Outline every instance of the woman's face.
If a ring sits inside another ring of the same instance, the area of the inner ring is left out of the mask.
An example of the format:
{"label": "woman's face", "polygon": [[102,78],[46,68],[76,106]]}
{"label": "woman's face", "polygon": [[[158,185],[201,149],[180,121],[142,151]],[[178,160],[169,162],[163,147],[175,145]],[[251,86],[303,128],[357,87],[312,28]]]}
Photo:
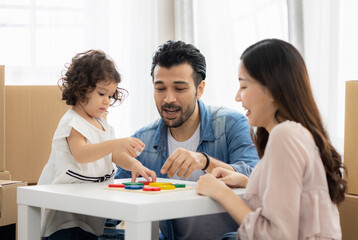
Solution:
{"label": "woman's face", "polygon": [[240,87],[236,95],[235,101],[242,102],[243,109],[247,110],[246,115],[248,119],[249,126],[264,127],[269,133],[277,123],[275,119],[275,115],[277,108],[269,90],[248,74],[242,62],[241,61],[239,68],[239,79]]}

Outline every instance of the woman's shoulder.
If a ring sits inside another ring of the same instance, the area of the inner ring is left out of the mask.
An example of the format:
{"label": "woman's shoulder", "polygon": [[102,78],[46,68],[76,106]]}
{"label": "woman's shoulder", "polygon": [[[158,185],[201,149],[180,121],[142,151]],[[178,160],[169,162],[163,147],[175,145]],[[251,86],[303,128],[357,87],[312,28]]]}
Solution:
{"label": "woman's shoulder", "polygon": [[303,126],[300,123],[288,120],[285,121],[276,125],[272,130],[270,134],[270,136],[276,136],[274,135],[281,136],[287,136],[296,135],[296,134],[301,136],[303,135],[306,137],[310,137],[311,135],[311,133]]}
{"label": "woman's shoulder", "polygon": [[295,143],[299,143],[307,146],[311,146],[315,147],[316,145],[314,141],[313,137],[309,130],[300,124],[300,123],[288,120],[283,122],[276,125],[272,130],[269,137],[271,141],[280,142],[283,144]]}

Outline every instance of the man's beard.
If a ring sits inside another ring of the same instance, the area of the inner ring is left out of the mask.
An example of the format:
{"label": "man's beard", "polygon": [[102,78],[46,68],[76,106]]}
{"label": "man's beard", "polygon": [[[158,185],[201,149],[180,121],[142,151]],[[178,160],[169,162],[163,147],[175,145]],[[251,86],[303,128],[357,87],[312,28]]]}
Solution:
{"label": "man's beard", "polygon": [[[162,105],[160,111],[160,115],[165,125],[170,128],[175,128],[179,127],[189,119],[192,115],[195,109],[196,105],[196,100],[195,98],[191,105],[190,104],[185,112],[182,112],[182,107],[176,105],[171,103],[172,104],[166,104]],[[163,113],[164,109],[171,109],[181,112],[179,119],[171,123],[169,123],[173,120],[168,120],[164,118],[164,114]]]}

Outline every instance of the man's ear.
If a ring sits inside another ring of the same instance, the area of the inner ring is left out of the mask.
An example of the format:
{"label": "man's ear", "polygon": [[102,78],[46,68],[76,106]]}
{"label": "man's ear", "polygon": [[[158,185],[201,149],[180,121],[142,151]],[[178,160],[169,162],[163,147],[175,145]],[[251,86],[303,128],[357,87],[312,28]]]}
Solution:
{"label": "man's ear", "polygon": [[199,99],[200,99],[204,91],[205,87],[205,80],[202,80],[198,86],[197,89],[197,94],[196,98]]}

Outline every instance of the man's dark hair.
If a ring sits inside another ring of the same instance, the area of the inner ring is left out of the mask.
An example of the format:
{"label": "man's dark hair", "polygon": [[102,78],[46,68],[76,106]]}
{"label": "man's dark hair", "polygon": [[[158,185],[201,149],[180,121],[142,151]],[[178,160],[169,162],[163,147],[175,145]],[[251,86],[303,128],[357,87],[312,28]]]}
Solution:
{"label": "man's dark hair", "polygon": [[154,78],[153,74],[154,68],[158,65],[162,67],[169,68],[185,63],[190,64],[193,69],[193,77],[195,86],[198,87],[198,86],[202,80],[205,80],[206,74],[206,65],[205,58],[196,47],[191,44],[187,44],[182,41],[174,41],[170,40],[158,47],[158,49],[153,56],[151,70],[151,74],[152,78]]}

